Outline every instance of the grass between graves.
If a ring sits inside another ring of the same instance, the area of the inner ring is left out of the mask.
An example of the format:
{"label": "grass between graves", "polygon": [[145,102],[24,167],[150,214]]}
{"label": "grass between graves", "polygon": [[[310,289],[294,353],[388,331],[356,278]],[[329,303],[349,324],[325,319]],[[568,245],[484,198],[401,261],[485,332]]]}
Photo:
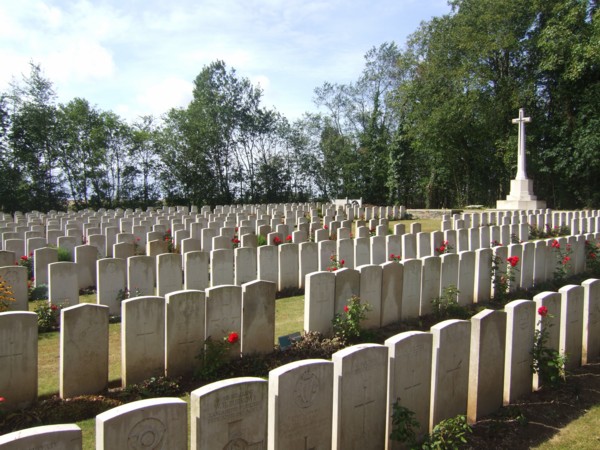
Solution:
{"label": "grass between graves", "polygon": [[[58,394],[59,386],[59,332],[54,332],[40,333],[38,342],[39,346],[38,362],[39,366],[39,396],[45,399]],[[303,326],[304,302],[304,296],[295,296],[276,300],[276,337],[301,331]],[[109,328],[109,385],[116,386],[120,385],[121,369],[121,342],[120,337],[121,323],[110,323]],[[82,428],[84,450],[93,450],[95,446],[95,418],[90,418],[76,423]],[[80,302],[95,303],[96,299],[94,293],[80,297]],[[31,312],[40,304],[46,301],[29,302]],[[189,403],[189,393],[181,398]]]}
{"label": "grass between graves", "polygon": [[[505,408],[493,417],[478,422],[471,443],[466,448],[515,448],[561,449],[576,448],[588,449],[597,448],[600,437],[597,426],[600,422],[600,401],[596,401],[591,393],[595,392],[600,394],[600,363],[580,369],[581,374],[575,374],[562,391],[533,393],[531,398]],[[59,345],[59,333],[40,333],[39,344],[40,352],[40,395],[48,398],[58,393]],[[302,330],[304,301],[303,295],[276,300],[276,337]],[[114,386],[120,379],[120,324],[110,324],[110,378]],[[83,429],[83,448],[91,450],[95,449],[95,418],[91,418],[75,422]],[[189,403],[189,392],[180,398]],[[81,300],[94,301],[93,296],[88,296]],[[503,436],[499,443],[498,436]],[[89,404],[81,408],[89,408]]]}
{"label": "grass between graves", "polygon": [[596,404],[587,413],[560,430],[557,434],[546,442],[536,448],[540,450],[566,450],[576,448],[582,450],[594,450],[600,448],[600,405]]}

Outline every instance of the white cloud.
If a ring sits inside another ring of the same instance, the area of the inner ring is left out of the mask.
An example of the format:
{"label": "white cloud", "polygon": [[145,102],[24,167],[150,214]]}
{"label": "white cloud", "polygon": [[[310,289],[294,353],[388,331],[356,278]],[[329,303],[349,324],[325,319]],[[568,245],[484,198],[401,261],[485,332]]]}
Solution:
{"label": "white cloud", "polygon": [[175,107],[185,107],[192,100],[193,83],[174,76],[170,76],[144,88],[143,91],[136,96],[136,102],[148,112],[143,114],[150,114],[159,115]]}
{"label": "white cloud", "polygon": [[205,65],[219,59],[264,90],[264,106],[275,107],[286,115],[298,117],[311,106],[312,92],[325,81],[347,83],[356,80],[364,65],[363,55],[371,47],[393,39],[402,45],[406,34],[415,31],[420,21],[449,10],[444,0],[382,0],[378,2],[367,0],[270,0],[149,0],[138,2],[118,0],[0,0],[0,93],[6,89],[11,78],[29,73],[28,61],[40,63],[45,74],[54,83],[61,102],[66,102],[77,96],[127,117],[140,114],[162,114],[172,107],[186,105],[191,98],[194,79]]}
{"label": "white cloud", "polygon": [[97,42],[86,40],[78,40],[66,42],[54,51],[48,53],[40,59],[42,67],[46,70],[50,79],[59,83],[94,81],[110,78],[115,74],[116,66],[110,51]]}

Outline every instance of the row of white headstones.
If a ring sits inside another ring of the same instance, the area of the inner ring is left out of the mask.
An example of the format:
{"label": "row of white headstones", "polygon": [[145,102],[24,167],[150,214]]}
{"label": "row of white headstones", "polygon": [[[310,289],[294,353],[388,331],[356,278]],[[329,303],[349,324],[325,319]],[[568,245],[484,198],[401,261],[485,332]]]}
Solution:
{"label": "row of white headstones", "polygon": [[[517,300],[507,304],[503,310],[483,310],[470,320],[448,320],[433,326],[429,332],[405,332],[389,338],[384,345],[366,344],[351,346],[334,354],[331,360],[305,360],[287,364],[271,371],[267,380],[249,377],[224,380],[204,386],[191,393],[191,449],[239,448],[300,449],[305,448],[368,449],[397,448],[388,438],[391,430],[391,412],[396,402],[413,411],[419,423],[421,436],[442,419],[464,414],[473,422],[539,387],[539,381],[531,373],[534,332],[542,323],[535,311],[544,305],[548,311],[542,326],[550,334],[547,345],[567,355],[569,369],[594,360],[600,353],[600,280],[588,280],[580,286],[565,286],[558,292],[545,292],[530,300]],[[159,398],[135,402],[112,409],[96,417],[96,449],[135,448],[186,449],[188,444],[187,403],[177,398]],[[75,425],[56,425],[36,428],[0,436],[0,448],[81,448],[81,430]],[[2,355],[13,367],[13,376],[19,376],[27,346],[38,340],[32,313],[13,312],[0,314],[0,333],[7,329],[20,338],[19,353]],[[88,342],[83,315],[108,318],[105,306],[81,305],[72,308],[73,315],[80,314],[79,320],[72,321],[63,329],[65,346],[82,347]],[[146,298],[126,302],[146,302],[151,309],[165,300]],[[95,358],[106,358],[100,351]],[[138,347],[153,345],[148,341]],[[64,309],[63,320],[69,321]],[[63,354],[67,365],[70,358]]]}
{"label": "row of white headstones", "polygon": [[[349,269],[367,264],[383,264],[392,255],[399,255],[405,260],[434,255],[444,241],[449,242],[446,248],[457,253],[491,247],[491,242],[509,243],[513,235],[524,242],[529,237],[526,219],[533,220],[538,224],[570,224],[573,229],[594,232],[600,231],[600,217],[592,213],[568,212],[554,212],[531,216],[521,215],[471,214],[453,219],[457,225],[476,225],[470,228],[447,229],[443,232],[421,233],[417,223],[411,226],[411,233],[406,234],[403,224],[395,225],[394,234],[388,235],[388,222],[374,227],[376,236],[369,236],[370,230],[366,227],[355,228],[356,239],[348,239],[352,232],[351,224],[340,228],[332,226],[325,230],[320,222],[311,222],[316,242],[306,242],[307,234],[301,230],[292,232],[292,245],[283,244],[278,248],[272,245],[257,247],[256,228],[268,226],[242,218],[238,224],[248,220],[254,227],[246,226],[250,232],[241,236],[241,247],[232,250],[235,226],[220,227],[208,227],[200,230],[220,234],[210,239],[213,244],[220,240],[223,248],[203,252],[203,241],[192,237],[181,240],[182,258],[160,255],[168,250],[164,239],[151,241],[146,244],[148,257],[139,256],[131,258],[135,253],[135,235],[130,233],[116,234],[117,238],[132,241],[115,244],[114,249],[119,258],[98,260],[104,247],[91,245],[69,247],[73,252],[77,265],[61,263],[52,266],[57,282],[50,283],[50,265],[58,260],[58,251],[47,247],[35,248],[35,284],[50,284],[50,298],[54,303],[78,303],[78,289],[96,285],[100,303],[110,305],[112,314],[119,314],[118,292],[127,289],[133,294],[154,295],[156,285],[159,295],[182,289],[200,289],[225,284],[242,284],[258,278],[277,283],[278,290],[304,288],[304,277],[310,272],[327,269],[333,255]],[[16,290],[17,310],[26,310],[26,293],[23,269],[4,269],[4,276]],[[6,251],[0,251],[0,266],[7,267],[19,258],[19,253]],[[488,223],[489,219],[501,219],[503,226],[478,226],[479,223]],[[268,233],[269,244],[277,238],[285,242],[285,234]],[[181,219],[163,219],[157,216],[155,222],[165,221],[176,227]],[[576,253],[577,271],[582,270],[579,245]],[[203,223],[185,221],[189,229]],[[63,221],[65,227],[73,226],[72,218]],[[67,228],[67,232],[74,231],[80,235],[82,230]],[[527,277],[522,277],[526,288],[530,283]],[[335,233],[337,240],[329,240],[330,233]],[[57,238],[75,240],[72,235]],[[47,232],[56,231],[49,223]],[[91,234],[87,238],[106,236]],[[156,233],[164,235],[161,231],[153,231],[146,234]],[[185,228],[176,232],[190,232]],[[153,227],[166,227],[164,223]],[[121,260],[128,259],[126,266]],[[45,240],[38,245],[47,245]],[[304,217],[297,217],[297,223]],[[245,227],[240,224],[238,231]]]}
{"label": "row of white headstones", "polygon": [[[204,308],[199,306],[197,311],[204,312],[204,317],[209,320],[204,321],[208,324],[212,322],[214,324],[219,323],[220,331],[222,333],[233,328],[233,324],[224,324],[218,322],[222,319],[212,318],[214,319],[208,319],[211,315],[208,309],[204,309],[209,307],[210,301],[206,301],[212,297],[215,301],[215,304],[219,304],[218,310],[221,310],[220,317],[231,317],[232,315],[231,311],[235,311],[239,309],[237,301],[232,302],[231,298],[238,297],[238,294],[235,294],[236,289],[232,286],[229,287],[215,288],[211,291],[206,292],[205,302],[206,302]],[[274,295],[275,285],[267,282],[256,282],[252,287],[255,291],[264,293],[260,295],[255,294],[253,295],[254,299],[249,302],[249,304],[262,305],[261,308],[268,308],[264,305],[274,304]],[[147,326],[148,323],[158,324],[163,323],[164,312],[162,318],[159,311],[158,317],[154,317],[149,323],[147,319],[141,323],[137,321],[138,328],[134,325],[135,321],[136,313],[130,314],[130,317],[134,319],[130,321],[131,327],[134,331],[133,336],[137,336],[138,339],[133,340],[139,340],[139,336],[149,336],[153,333],[148,331]],[[342,270],[335,273],[323,273],[321,274],[317,273],[310,276],[316,279],[321,277],[325,280],[329,280],[330,281],[325,281],[323,285],[331,285],[331,276],[334,280],[333,287],[334,285],[334,296],[336,291],[335,286],[339,283],[342,287],[342,280],[345,278],[352,278],[354,271],[346,270]],[[311,305],[314,306],[323,306],[318,304],[329,303],[323,300],[324,296],[318,295],[316,296],[313,294],[314,303],[310,298],[312,290],[311,288],[307,294],[307,299],[306,304],[309,309]],[[156,347],[164,349],[164,333],[162,338],[160,338],[161,334],[158,331],[155,335],[159,337],[158,342],[157,340],[158,345],[152,344],[147,344],[147,338],[142,339],[144,349]],[[263,315],[257,315],[253,318],[247,318],[246,321],[247,323],[251,323],[257,318],[262,319],[262,323],[255,328],[261,330],[265,328],[265,323],[271,323],[271,320],[265,320],[265,317],[271,317],[268,315],[261,314]],[[134,304],[139,304],[144,306],[141,306],[142,311],[148,311],[152,300],[147,298],[145,302],[139,302],[140,299],[135,299],[130,301],[132,309]],[[143,360],[148,360],[148,355],[143,353],[143,348],[141,351],[138,347],[135,351],[131,352],[130,357],[130,361],[133,359],[134,355],[143,355],[138,359]],[[18,351],[11,347],[2,352],[2,354],[13,357],[17,355],[22,355],[25,353]],[[165,303],[164,299],[159,298],[155,299],[154,303],[158,305],[158,310],[165,309]],[[251,339],[247,337],[247,329],[246,332],[243,328],[240,330],[242,333],[242,342],[245,336],[247,345],[256,340],[253,338]],[[439,260],[440,262],[446,259],[450,260],[450,257],[454,257],[458,255],[444,255],[442,258],[432,257],[428,259],[431,261]],[[2,339],[2,342],[7,342],[9,346],[14,346],[15,342],[14,333],[9,333],[13,338]],[[61,380],[66,380],[68,377],[67,373],[76,373],[77,369],[73,371],[66,369],[61,373]],[[389,263],[383,266],[390,267],[397,271],[400,267],[406,267],[401,264],[395,263]],[[267,339],[262,340],[272,347],[273,337],[273,333],[266,333],[269,335]],[[228,308],[232,309],[226,312],[222,306],[223,301],[217,301],[218,298],[225,299],[225,302],[229,302]],[[78,319],[73,322],[85,324],[88,323],[93,323],[93,320]],[[198,327],[204,329],[204,334],[199,337],[198,342],[203,342],[203,340],[206,336],[206,328],[202,327]],[[424,278],[426,281],[429,278],[420,276],[418,285],[422,286]],[[187,293],[181,293],[185,296],[190,296],[199,295],[201,294],[189,292]],[[178,339],[184,343],[189,341],[188,336],[183,337]],[[79,355],[73,359],[76,361],[80,361],[83,356]],[[124,329],[128,328],[127,327],[126,320],[126,316],[124,313]],[[322,287],[318,287],[314,292],[320,292],[324,289]],[[94,305],[80,305],[86,308],[80,310],[82,311],[87,310],[87,307]],[[166,352],[168,355],[168,351],[161,354],[164,355],[158,358],[160,360],[165,357]],[[136,365],[134,362],[130,367],[130,373]],[[242,314],[240,314],[240,328],[243,315],[243,308],[242,310]],[[515,250],[519,248],[519,244],[514,246],[510,246]],[[257,296],[263,298],[262,302],[256,300]],[[403,282],[403,286],[411,285],[412,283]],[[106,380],[103,375],[102,378],[105,380],[102,382],[104,387],[106,383]],[[93,339],[96,344],[103,340]],[[12,365],[10,365],[11,375],[16,375],[12,371]],[[67,309],[62,311],[65,313],[70,313],[70,310]],[[185,323],[185,318],[181,317],[181,323]],[[176,304],[174,297],[171,301],[172,304]],[[189,316],[182,312],[181,316],[189,317]],[[78,382],[72,383],[77,386],[81,381],[76,381]],[[314,283],[314,286],[320,286],[320,283]],[[89,327],[86,327],[85,332],[89,332]],[[78,335],[79,337],[84,332],[80,331]],[[382,266],[381,270],[382,272],[386,269]],[[65,318],[65,323],[68,323],[68,318]],[[64,381],[66,386],[68,386],[68,381]],[[77,340],[79,347],[82,343]],[[142,328],[146,327],[145,331],[144,329],[139,329],[140,325]],[[17,376],[16,379],[21,380],[22,378]],[[495,250],[501,251],[502,247]],[[404,308],[400,308],[399,311],[405,310]],[[67,327],[63,329],[68,331],[68,324]],[[34,371],[29,373],[37,373],[37,370]],[[79,308],[75,308],[75,312],[79,310]],[[272,322],[274,325],[274,313]],[[9,391],[13,391],[11,387],[9,387]],[[392,277],[397,280],[399,277]],[[360,288],[358,288],[358,292],[361,292]],[[71,342],[67,338],[66,342]],[[105,312],[107,308],[103,308]],[[108,314],[104,312],[100,314]],[[157,330],[159,328],[161,328],[159,324]],[[192,358],[196,355],[192,354]],[[194,303],[201,303],[201,301]],[[256,307],[255,307],[255,309],[261,309]],[[64,366],[67,368],[68,364]],[[141,379],[145,378],[143,375]],[[409,263],[406,260],[405,263]],[[402,293],[404,294],[404,288]],[[402,303],[405,300],[401,300]],[[133,308],[132,311],[136,311]],[[198,318],[198,316],[194,316],[194,317]],[[12,319],[11,322],[15,322]],[[201,319],[200,323],[203,323]],[[124,361],[126,359],[124,355]],[[93,363],[92,365],[89,367],[93,367]],[[96,378],[95,376],[90,378]],[[37,379],[36,381],[36,387],[37,385]],[[179,352],[173,352],[176,353],[181,353]],[[404,317],[400,315],[401,318]],[[395,296],[398,298],[398,295]],[[232,314],[235,316],[235,313]],[[428,282],[425,284],[429,284]],[[403,294],[402,298],[404,298]],[[305,321],[306,323],[306,316]]]}

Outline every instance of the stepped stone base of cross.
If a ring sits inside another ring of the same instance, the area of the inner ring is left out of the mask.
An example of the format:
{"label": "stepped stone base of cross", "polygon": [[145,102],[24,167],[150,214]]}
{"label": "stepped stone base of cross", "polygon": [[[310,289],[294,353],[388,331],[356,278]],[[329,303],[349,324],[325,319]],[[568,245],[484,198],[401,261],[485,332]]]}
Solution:
{"label": "stepped stone base of cross", "polygon": [[537,200],[537,198],[533,193],[533,180],[527,179],[515,179],[511,181],[511,188],[510,193],[506,198],[506,200],[497,200],[497,209],[502,210],[525,210],[546,209],[546,201]]}

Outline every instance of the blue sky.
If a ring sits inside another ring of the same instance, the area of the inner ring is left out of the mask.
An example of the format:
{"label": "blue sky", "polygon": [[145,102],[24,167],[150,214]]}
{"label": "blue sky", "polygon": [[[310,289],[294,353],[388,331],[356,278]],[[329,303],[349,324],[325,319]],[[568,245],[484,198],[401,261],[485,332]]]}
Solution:
{"label": "blue sky", "polygon": [[219,59],[264,90],[263,105],[276,108],[293,121],[307,111],[314,111],[313,90],[324,82],[345,83],[355,81],[362,71],[365,53],[373,47],[393,40],[402,48],[407,37],[417,29],[421,21],[448,13],[450,9],[445,0],[117,0],[5,0],[0,6],[0,92],[8,91],[11,79],[18,79],[29,72],[29,61],[41,64],[44,75],[52,81],[61,104],[80,96],[103,110],[111,110],[130,121],[143,114],[160,115],[172,107],[185,106],[191,98],[193,80],[205,65]]}

